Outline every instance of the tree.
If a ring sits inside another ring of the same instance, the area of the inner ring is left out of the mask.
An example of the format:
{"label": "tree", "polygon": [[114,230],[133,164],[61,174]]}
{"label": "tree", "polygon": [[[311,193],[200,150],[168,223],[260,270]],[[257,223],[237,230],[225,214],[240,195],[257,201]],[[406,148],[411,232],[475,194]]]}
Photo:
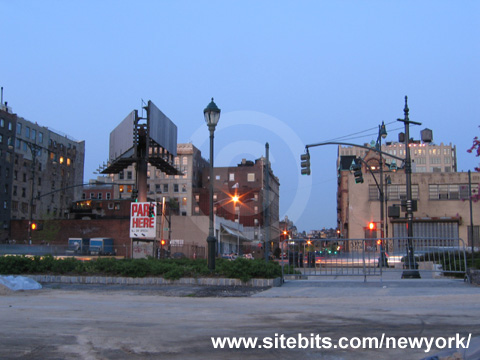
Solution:
{"label": "tree", "polygon": [[[477,137],[479,136],[475,136],[473,140],[473,143],[471,147],[466,151],[469,153],[475,153],[476,158],[477,157],[480,157],[480,139]],[[480,200],[480,194],[474,194],[476,195],[472,195],[472,199],[475,201],[476,201]],[[480,172],[480,166],[476,167],[475,166],[475,171]]]}
{"label": "tree", "polygon": [[[471,148],[466,151],[469,153],[475,153],[475,154],[476,157],[480,157],[480,139],[477,137],[479,136],[475,136],[473,140],[473,144]],[[475,166],[475,171],[480,172],[480,166],[476,167]]]}

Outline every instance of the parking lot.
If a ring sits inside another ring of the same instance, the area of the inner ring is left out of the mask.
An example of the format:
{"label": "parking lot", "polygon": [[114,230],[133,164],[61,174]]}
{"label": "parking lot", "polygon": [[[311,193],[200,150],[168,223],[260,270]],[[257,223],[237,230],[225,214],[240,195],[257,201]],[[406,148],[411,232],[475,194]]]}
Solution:
{"label": "parking lot", "polygon": [[51,284],[40,290],[15,292],[0,296],[0,316],[2,320],[0,331],[0,358],[5,359],[142,359],[146,358],[163,359],[299,359],[422,359],[428,355],[423,350],[395,349],[350,349],[346,350],[322,349],[214,349],[210,337],[241,336],[264,338],[279,335],[317,334],[337,339],[341,337],[378,336],[383,333],[389,336],[453,336],[457,333],[479,336],[480,321],[479,288],[454,279],[381,280],[373,277],[366,283],[358,278],[331,278],[315,281],[288,281],[281,287],[241,294],[233,290],[231,294],[211,293],[202,295],[202,287],[111,287]]}

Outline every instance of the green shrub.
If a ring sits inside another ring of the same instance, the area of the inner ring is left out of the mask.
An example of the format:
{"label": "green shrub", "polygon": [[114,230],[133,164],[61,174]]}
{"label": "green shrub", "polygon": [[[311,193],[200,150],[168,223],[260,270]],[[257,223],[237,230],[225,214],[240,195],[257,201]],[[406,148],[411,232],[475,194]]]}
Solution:
{"label": "green shrub", "polygon": [[32,266],[32,259],[24,256],[4,256],[0,258],[0,274],[7,275],[14,275],[26,273],[30,273]]}
{"label": "green shrub", "polygon": [[203,259],[156,259],[152,258],[142,259],[128,259],[100,258],[90,261],[81,261],[74,258],[57,259],[50,255],[42,257],[8,256],[0,257],[0,274],[14,274],[43,273],[89,275],[93,274],[131,277],[162,276],[167,279],[178,279],[182,277],[220,276],[240,279],[245,282],[253,278],[273,278],[281,276],[281,267],[275,262],[266,262],[262,260],[251,260],[239,258],[234,261],[229,261],[225,259],[216,259],[216,270],[213,274],[208,268],[207,261]]}

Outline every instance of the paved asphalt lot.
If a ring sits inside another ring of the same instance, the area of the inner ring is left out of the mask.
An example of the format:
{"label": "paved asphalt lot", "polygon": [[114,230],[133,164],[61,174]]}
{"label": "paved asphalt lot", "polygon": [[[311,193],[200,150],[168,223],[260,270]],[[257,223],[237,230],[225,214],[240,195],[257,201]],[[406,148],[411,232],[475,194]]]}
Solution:
{"label": "paved asphalt lot", "polygon": [[[400,337],[411,336],[466,336],[471,333],[475,344],[480,332],[480,287],[469,285],[460,280],[443,279],[385,280],[374,279],[364,283],[363,278],[347,279],[323,278],[319,280],[287,281],[282,287],[269,289],[221,288],[208,288],[197,286],[165,286],[161,287],[70,285],[49,284],[40,290],[10,292],[0,297],[0,359],[242,359],[322,359],[331,360],[346,359],[421,359],[439,352],[436,348],[426,354],[424,350],[396,349],[368,350],[313,349],[213,349],[211,337],[235,336],[266,337],[274,338],[316,334],[337,340],[341,337],[384,336]],[[470,355],[467,359],[479,359]]]}

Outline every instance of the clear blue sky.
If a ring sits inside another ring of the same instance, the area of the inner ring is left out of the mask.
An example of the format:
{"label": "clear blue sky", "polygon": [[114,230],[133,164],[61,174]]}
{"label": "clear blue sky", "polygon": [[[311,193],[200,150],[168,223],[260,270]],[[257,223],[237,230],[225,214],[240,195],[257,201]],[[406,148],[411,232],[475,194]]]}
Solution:
{"label": "clear blue sky", "polygon": [[[248,1],[164,1],[158,0],[112,1],[102,0],[68,1],[0,0],[0,35],[2,46],[0,61],[0,85],[4,87],[4,98],[18,115],[86,141],[85,180],[93,178],[95,169],[108,158],[109,133],[132,109],[141,109],[141,100],[152,100],[178,127],[178,142],[193,142],[208,159],[208,131],[203,118],[203,110],[213,96],[222,113],[215,137],[215,165],[220,166],[236,165],[242,158],[255,159],[264,154],[265,143],[269,142],[272,167],[281,182],[280,217],[288,215],[302,231],[336,226],[336,146],[311,149],[312,177],[300,177],[299,159],[305,145],[372,129],[349,141],[362,144],[376,138],[378,126],[383,120],[388,124],[403,116],[404,96],[409,95],[410,119],[422,123],[422,127],[412,127],[411,134],[418,139],[420,130],[427,127],[433,130],[434,141],[457,145],[458,170],[473,170],[480,160],[467,152],[474,136],[480,134],[480,1],[404,1],[319,1]],[[387,125],[388,140],[396,140],[401,124]]]}

